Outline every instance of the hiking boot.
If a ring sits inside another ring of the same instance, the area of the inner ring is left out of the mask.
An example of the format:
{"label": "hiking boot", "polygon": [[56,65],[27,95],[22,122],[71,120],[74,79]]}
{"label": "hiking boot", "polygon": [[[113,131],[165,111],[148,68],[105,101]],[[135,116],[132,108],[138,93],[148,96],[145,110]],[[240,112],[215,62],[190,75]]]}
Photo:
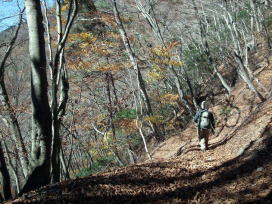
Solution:
{"label": "hiking boot", "polygon": [[202,150],[200,151],[205,152],[210,149],[207,148],[200,149]]}

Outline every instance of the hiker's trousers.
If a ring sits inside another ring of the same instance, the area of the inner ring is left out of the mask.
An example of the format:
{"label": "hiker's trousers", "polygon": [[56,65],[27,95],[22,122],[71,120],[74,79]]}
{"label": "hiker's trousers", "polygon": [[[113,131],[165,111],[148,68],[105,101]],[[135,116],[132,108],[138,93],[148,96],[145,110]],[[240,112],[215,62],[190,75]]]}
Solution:
{"label": "hiker's trousers", "polygon": [[207,150],[208,148],[208,141],[210,133],[210,130],[208,129],[204,129],[198,128],[198,136],[200,148],[202,150]]}

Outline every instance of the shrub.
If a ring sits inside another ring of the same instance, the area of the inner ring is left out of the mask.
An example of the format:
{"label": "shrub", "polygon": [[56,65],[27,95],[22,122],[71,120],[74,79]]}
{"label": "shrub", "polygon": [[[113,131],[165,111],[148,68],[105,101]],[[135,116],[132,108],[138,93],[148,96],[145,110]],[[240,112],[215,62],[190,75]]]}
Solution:
{"label": "shrub", "polygon": [[99,1],[95,1],[95,3],[94,3],[97,9],[110,9],[111,7],[109,3],[107,1],[103,0],[97,0]]}
{"label": "shrub", "polygon": [[84,177],[89,175],[95,173],[105,170],[107,167],[111,166],[110,164],[114,162],[114,157],[111,155],[109,156],[102,157],[97,160],[92,164],[91,168],[84,168],[79,171],[80,172],[75,175],[78,177]]}

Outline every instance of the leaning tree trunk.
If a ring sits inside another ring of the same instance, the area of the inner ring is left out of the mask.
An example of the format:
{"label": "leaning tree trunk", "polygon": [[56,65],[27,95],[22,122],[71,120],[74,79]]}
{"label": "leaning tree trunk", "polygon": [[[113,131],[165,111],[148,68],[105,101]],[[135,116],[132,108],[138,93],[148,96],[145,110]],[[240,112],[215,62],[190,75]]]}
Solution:
{"label": "leaning tree trunk", "polygon": [[[121,34],[126,50],[129,56],[130,60],[137,75],[137,80],[139,89],[141,92],[143,96],[147,110],[148,116],[153,116],[153,112],[152,108],[147,91],[146,90],[145,83],[143,78],[139,67],[137,62],[135,54],[132,49],[126,32],[122,22],[120,16],[118,9],[117,10],[116,0],[112,0],[113,4],[113,9],[115,17],[116,22],[118,26],[120,34]],[[164,139],[161,134],[156,124],[152,122],[151,124],[157,141],[160,141]]]}
{"label": "leaning tree trunk", "polygon": [[254,76],[250,77],[250,73],[249,72],[245,66],[245,62],[243,58],[244,53],[240,42],[239,39],[239,34],[238,29],[236,25],[237,23],[233,17],[231,13],[231,12],[226,9],[226,14],[223,16],[227,26],[230,32],[232,41],[233,41],[234,47],[233,55],[236,62],[238,66],[237,65],[237,69],[238,73],[248,86],[257,96],[262,102],[265,101],[265,97],[259,92],[253,83]]}
{"label": "leaning tree trunk", "polygon": [[194,7],[195,15],[198,21],[200,28],[201,41],[204,49],[204,52],[208,59],[210,65],[213,69],[220,81],[223,86],[227,91],[230,96],[231,93],[231,88],[227,83],[226,81],[218,70],[215,64],[212,56],[210,51],[210,47],[208,43],[207,37],[207,33],[202,20],[199,15],[198,9],[196,4],[195,0],[192,0],[193,5]]}
{"label": "leaning tree trunk", "polygon": [[[157,19],[155,15],[155,11],[151,1],[150,0],[146,1],[146,3],[144,6],[139,0],[135,0],[138,10],[139,10],[147,21],[151,28],[156,38],[164,48],[166,47],[164,38],[163,37],[160,27],[159,27]],[[189,105],[189,103],[185,97],[184,91],[183,91],[181,82],[177,73],[172,65],[169,65],[169,68],[174,77],[176,88],[177,88],[180,99],[184,105],[188,110],[191,115],[194,115],[195,110]],[[144,7],[148,7],[148,9],[146,8]],[[171,58],[167,59],[170,60],[170,59]]]}
{"label": "leaning tree trunk", "polygon": [[51,127],[52,121],[47,92],[48,90],[48,86],[46,70],[46,58],[44,34],[43,21],[43,17],[42,15],[40,1],[32,0],[25,0],[26,14],[29,33],[29,48],[31,63],[31,89],[32,111],[32,143],[30,163],[30,172],[26,179],[26,181],[20,194],[24,193],[50,183],[50,151],[51,147],[52,131]]}
{"label": "leaning tree trunk", "polygon": [[19,20],[18,27],[17,27],[4,55],[0,62],[0,101],[2,105],[7,111],[8,112],[1,117],[7,127],[11,130],[12,134],[12,139],[14,140],[16,148],[18,149],[18,152],[24,176],[28,175],[28,168],[29,162],[27,156],[27,151],[22,137],[21,130],[19,126],[19,123],[17,119],[16,114],[11,105],[10,99],[7,92],[5,81],[5,72],[6,62],[11,53],[18,35],[22,22],[23,11],[21,11],[19,15]]}

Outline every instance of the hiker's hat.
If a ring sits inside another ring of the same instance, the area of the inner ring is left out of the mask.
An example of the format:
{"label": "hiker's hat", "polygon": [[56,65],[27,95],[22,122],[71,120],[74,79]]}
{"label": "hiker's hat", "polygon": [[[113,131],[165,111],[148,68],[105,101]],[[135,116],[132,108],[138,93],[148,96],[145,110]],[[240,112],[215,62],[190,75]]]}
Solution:
{"label": "hiker's hat", "polygon": [[202,101],[201,104],[201,109],[208,109],[208,105],[207,101]]}

